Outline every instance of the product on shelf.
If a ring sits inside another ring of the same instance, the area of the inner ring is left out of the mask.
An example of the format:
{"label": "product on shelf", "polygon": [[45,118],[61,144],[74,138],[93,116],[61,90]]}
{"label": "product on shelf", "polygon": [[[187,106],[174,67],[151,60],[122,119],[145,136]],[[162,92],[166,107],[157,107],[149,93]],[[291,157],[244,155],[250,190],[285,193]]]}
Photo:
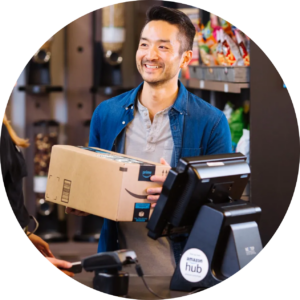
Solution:
{"label": "product on shelf", "polygon": [[[113,65],[122,63],[123,59],[120,55],[122,51],[125,40],[125,2],[118,2],[116,3],[110,4],[102,7],[102,42],[103,48],[105,55],[105,57],[109,63]],[[116,59],[112,58],[115,56],[119,57]]]}
{"label": "product on shelf", "polygon": [[[229,124],[230,131],[231,133],[232,147],[233,152],[237,151],[236,150],[237,144],[242,136],[244,127],[245,127],[244,114],[244,107],[240,107],[234,110],[233,110],[228,120]],[[231,103],[226,103],[228,104],[227,108],[225,105],[225,108],[229,109],[228,106],[232,107]],[[227,116],[228,118],[228,113]]]}
{"label": "product on shelf", "polygon": [[205,42],[205,44],[208,48],[209,49],[209,53],[207,53],[207,59],[209,63],[205,65],[209,66],[213,66],[218,64],[217,59],[217,48],[218,44],[216,38],[216,32],[219,28],[218,24],[216,23],[215,16],[211,14],[211,19],[203,30],[203,38]]}
{"label": "product on shelf", "polygon": [[200,55],[201,61],[205,66],[209,66],[215,63],[209,47],[206,43],[206,39],[202,31],[198,36],[198,43]]}
{"label": "product on shelf", "polygon": [[229,66],[243,66],[244,64],[244,62],[239,50],[239,49],[230,36],[227,34],[221,29],[220,32],[221,36],[221,40],[223,40],[222,45],[223,52],[225,59],[226,65]]}
{"label": "product on shelf", "polygon": [[218,65],[225,66],[226,64],[225,57],[223,51],[223,47],[222,43],[223,43],[221,31],[219,30],[217,30],[216,33],[216,37],[218,42],[216,54]]}
{"label": "product on shelf", "polygon": [[240,30],[236,29],[235,32],[235,34],[238,46],[244,62],[245,67],[250,65],[250,57],[247,48],[247,41],[245,36]]}
{"label": "product on shelf", "polygon": [[57,132],[53,132],[49,134],[45,134],[39,133],[35,136],[35,145],[34,166],[34,172],[35,176],[47,176],[50,161],[51,149],[53,145],[57,144]]}
{"label": "product on shelf", "polygon": [[236,152],[239,152],[243,154],[247,157],[247,162],[249,165],[250,161],[250,131],[247,129],[243,129],[242,137],[240,139],[238,143],[236,148]]}
{"label": "product on shelf", "polygon": [[221,18],[219,18],[219,22],[221,27],[227,35],[229,35],[232,39],[234,36],[234,34],[232,30],[232,25],[227,21]]}
{"label": "product on shelf", "polygon": [[199,51],[202,65],[207,66],[250,66],[249,43],[249,38],[241,31],[227,21],[212,14],[210,14],[210,20],[205,26],[201,23],[200,30],[197,34]]}

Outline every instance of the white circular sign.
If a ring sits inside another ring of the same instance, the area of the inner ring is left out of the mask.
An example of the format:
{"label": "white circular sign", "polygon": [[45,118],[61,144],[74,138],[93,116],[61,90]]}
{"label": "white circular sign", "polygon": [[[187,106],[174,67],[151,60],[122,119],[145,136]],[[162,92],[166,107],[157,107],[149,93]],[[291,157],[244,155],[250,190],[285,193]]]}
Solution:
{"label": "white circular sign", "polygon": [[180,262],[180,270],[182,275],[187,281],[192,282],[198,282],[204,279],[206,276],[208,272],[209,267],[209,263],[207,258],[205,254],[200,250],[196,248],[191,248],[186,251],[182,256]]}

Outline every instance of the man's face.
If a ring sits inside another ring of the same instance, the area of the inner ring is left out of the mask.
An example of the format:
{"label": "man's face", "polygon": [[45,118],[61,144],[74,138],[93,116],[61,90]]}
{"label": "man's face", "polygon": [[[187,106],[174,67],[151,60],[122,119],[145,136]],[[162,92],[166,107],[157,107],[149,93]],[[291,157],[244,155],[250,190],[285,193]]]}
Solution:
{"label": "man's face", "polygon": [[146,25],[142,31],[138,49],[136,55],[136,61],[138,70],[144,80],[150,84],[161,84],[179,75],[180,67],[184,60],[184,54],[180,53],[180,49],[181,43],[179,39],[180,35],[177,26],[168,23],[164,21],[151,21]]}

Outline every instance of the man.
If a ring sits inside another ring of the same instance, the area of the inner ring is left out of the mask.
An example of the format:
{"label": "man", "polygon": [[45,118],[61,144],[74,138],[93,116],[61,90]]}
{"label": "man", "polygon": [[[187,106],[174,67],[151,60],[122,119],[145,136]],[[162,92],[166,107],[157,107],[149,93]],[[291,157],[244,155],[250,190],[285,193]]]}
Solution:
{"label": "man", "polygon": [[[195,34],[195,29],[189,18],[180,11],[163,7],[152,7],[147,13],[147,21],[142,31],[136,57],[137,68],[144,81],[137,88],[102,103],[95,110],[91,123],[89,146],[110,150],[141,158],[166,164],[175,167],[181,157],[186,157],[213,154],[227,153],[231,152],[231,140],[228,122],[223,113],[206,102],[187,91],[178,79],[180,70],[188,65],[192,58],[192,47]],[[166,238],[153,241],[147,237],[147,231],[144,224],[125,222],[118,223],[106,219],[101,232],[98,251],[111,251],[121,248],[129,248],[135,250],[146,274],[172,275],[175,263],[169,242]],[[148,198],[154,208],[162,188],[152,188],[147,190]],[[152,176],[150,180],[163,183],[164,178],[159,176]],[[87,214],[67,208],[66,211],[80,215]]]}

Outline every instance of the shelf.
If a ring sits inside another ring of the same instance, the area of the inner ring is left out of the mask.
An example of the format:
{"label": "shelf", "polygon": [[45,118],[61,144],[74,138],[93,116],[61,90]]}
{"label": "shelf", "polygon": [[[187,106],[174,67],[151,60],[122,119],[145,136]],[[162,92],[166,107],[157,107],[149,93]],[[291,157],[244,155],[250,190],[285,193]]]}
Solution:
{"label": "shelf", "polygon": [[247,89],[251,86],[250,85],[249,83],[237,83],[229,82],[207,81],[201,80],[194,78],[192,78],[188,80],[184,79],[180,79],[181,82],[188,88],[192,88],[204,90],[216,91],[228,93],[241,93],[241,89]]}
{"label": "shelf", "polygon": [[40,85],[27,85],[25,86],[19,86],[18,89],[19,91],[23,91],[32,94],[45,94],[53,92],[61,92],[63,91],[63,87],[61,86]]}
{"label": "shelf", "polygon": [[132,89],[133,89],[133,87],[129,87],[113,86],[107,86],[105,87],[91,87],[90,92],[94,94],[98,94],[108,96],[119,94],[126,92]]}

